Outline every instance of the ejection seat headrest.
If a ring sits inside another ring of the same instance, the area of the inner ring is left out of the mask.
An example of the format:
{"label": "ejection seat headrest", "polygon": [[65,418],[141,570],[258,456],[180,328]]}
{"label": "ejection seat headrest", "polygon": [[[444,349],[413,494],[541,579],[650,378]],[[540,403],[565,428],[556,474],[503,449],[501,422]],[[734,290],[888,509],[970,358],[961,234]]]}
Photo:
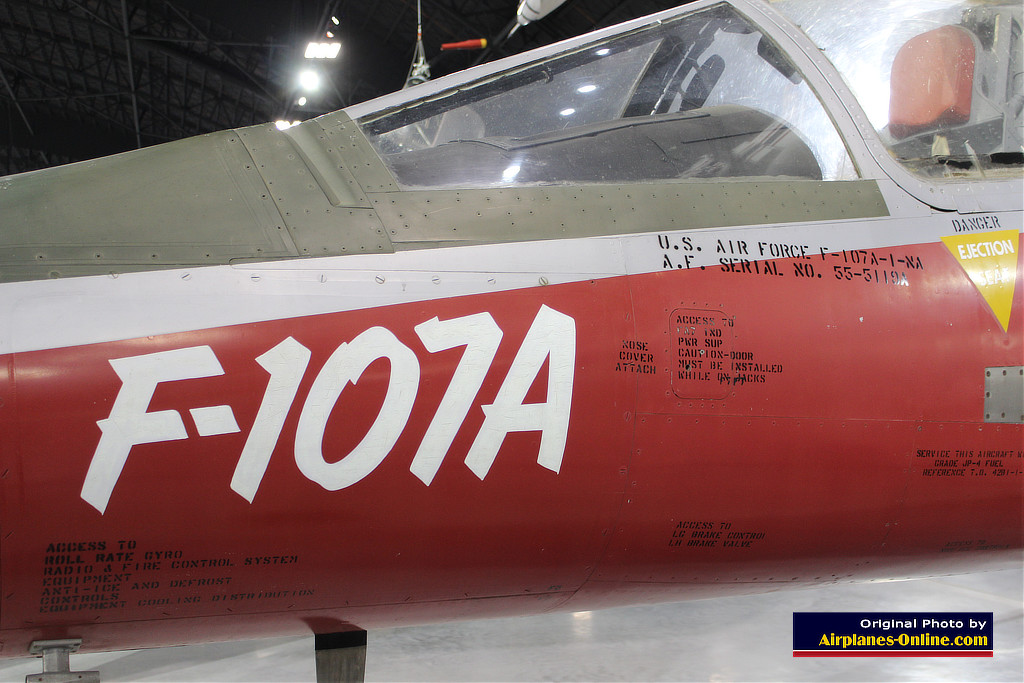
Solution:
{"label": "ejection seat headrest", "polygon": [[918,132],[968,122],[971,112],[975,59],[975,47],[970,33],[962,27],[944,26],[915,36],[905,43],[896,54],[892,67],[890,86],[889,131],[897,140]]}

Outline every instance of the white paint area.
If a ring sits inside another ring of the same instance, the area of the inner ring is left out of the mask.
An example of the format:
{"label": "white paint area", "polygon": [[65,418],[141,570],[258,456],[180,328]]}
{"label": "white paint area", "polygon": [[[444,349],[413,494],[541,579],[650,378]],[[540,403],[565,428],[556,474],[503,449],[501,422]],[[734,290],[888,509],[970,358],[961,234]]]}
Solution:
{"label": "white paint area", "polygon": [[311,351],[291,337],[289,337],[256,359],[257,363],[271,375],[255,419],[234,472],[230,488],[251,503],[261,482],[310,359]]}
{"label": "white paint area", "polygon": [[441,322],[437,317],[416,326],[415,331],[429,352],[434,353],[460,346],[466,347],[461,360],[443,397],[434,420],[431,423],[412,461],[410,470],[426,484],[430,484],[468,413],[498,350],[503,334],[488,312]]}
{"label": "white paint area", "polygon": [[[295,443],[295,463],[305,476],[330,491],[336,491],[358,482],[376,468],[392,449],[407,422],[415,400],[420,379],[420,365],[414,353],[385,328],[373,326],[349,342],[340,344],[324,365],[313,384],[299,418]],[[343,458],[333,463],[328,463],[323,456],[322,443],[330,414],[347,383],[355,384],[370,364],[379,358],[387,358],[390,364],[388,389],[376,419],[360,443]]]}
{"label": "white paint area", "polygon": [[[443,248],[381,255],[360,255],[283,261],[234,267],[223,266],[0,284],[0,353],[40,350],[318,314],[369,309],[382,306],[664,271],[665,250],[659,247],[659,237],[667,236],[675,247],[685,237],[703,249],[688,254],[687,268],[717,267],[724,254],[716,253],[716,241],[744,241],[750,249],[742,258],[761,261],[773,258],[773,247],[806,247],[809,254],[932,243],[953,232],[949,217],[940,215],[911,218],[879,218],[809,223],[652,232],[633,235]],[[1020,226],[1020,214],[998,214],[1003,225]]]}
{"label": "white paint area", "polygon": [[[102,433],[84,481],[81,497],[102,513],[106,508],[112,491],[134,445],[186,439],[188,435],[179,412],[174,410],[147,412],[148,406],[159,383],[177,381],[223,375],[223,369],[210,346],[197,346],[132,357],[110,360],[110,364],[122,382],[122,387],[114,401],[109,417],[97,423]],[[223,413],[219,413],[223,422]]]}
{"label": "white paint area", "polygon": [[961,259],[966,260],[996,256],[1011,255],[1016,253],[1013,244],[1010,240],[999,240],[995,241],[984,241],[966,244],[957,245],[959,255]]}
{"label": "white paint area", "polygon": [[582,239],[422,250],[383,255],[360,255],[283,261],[234,267],[222,266],[0,284],[0,353],[40,350],[214,328],[229,325],[365,309],[413,302],[506,291],[610,277],[626,273],[620,243],[614,239]]}
{"label": "white paint area", "polygon": [[[296,466],[306,478],[331,492],[346,488],[364,479],[384,461],[406,429],[421,386],[420,358],[390,330],[376,325],[337,346],[316,376],[299,413],[293,452]],[[558,474],[565,449],[572,403],[576,348],[576,323],[572,317],[541,305],[507,372],[492,404],[482,406],[485,418],[465,458],[465,464],[481,481],[486,477],[506,436],[512,432],[541,432],[537,463]],[[85,478],[80,497],[104,514],[134,446],[189,438],[178,410],[147,411],[158,384],[224,375],[219,361],[210,346],[195,346],[109,360],[122,382],[108,418],[97,421],[102,433]],[[435,317],[414,327],[431,354],[465,345],[466,349],[416,451],[409,470],[427,486],[431,484],[491,368],[503,333],[488,312],[442,321]],[[310,351],[290,336],[255,359],[270,375],[259,409],[238,458],[230,488],[250,503],[255,499],[310,360]],[[356,385],[369,366],[381,358],[389,362],[387,392],[380,406],[367,408],[374,420],[360,442],[339,459],[325,457],[325,435],[338,401],[349,384]],[[189,409],[200,437],[241,432],[230,405],[216,405]],[[526,404],[526,395],[548,361],[546,401]]]}
{"label": "white paint area", "polygon": [[[483,406],[485,420],[466,458],[466,465],[482,480],[488,472],[507,433],[514,431],[542,431],[537,463],[554,472],[559,471],[567,437],[575,366],[576,335],[575,320],[548,307],[542,306],[514,360],[493,404]],[[525,397],[545,361],[550,356],[547,396],[545,403],[525,404]]]}

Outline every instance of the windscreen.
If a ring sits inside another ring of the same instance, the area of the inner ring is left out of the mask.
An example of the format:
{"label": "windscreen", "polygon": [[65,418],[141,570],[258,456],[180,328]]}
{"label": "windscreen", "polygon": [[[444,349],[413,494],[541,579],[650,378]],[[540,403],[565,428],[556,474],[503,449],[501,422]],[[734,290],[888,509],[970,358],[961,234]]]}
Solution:
{"label": "windscreen", "polygon": [[739,178],[842,179],[856,176],[843,143],[818,100],[788,57],[760,30],[725,4],[665,21],[475,81],[358,121],[401,185],[407,188],[462,188],[534,184],[623,183],[686,179]]}

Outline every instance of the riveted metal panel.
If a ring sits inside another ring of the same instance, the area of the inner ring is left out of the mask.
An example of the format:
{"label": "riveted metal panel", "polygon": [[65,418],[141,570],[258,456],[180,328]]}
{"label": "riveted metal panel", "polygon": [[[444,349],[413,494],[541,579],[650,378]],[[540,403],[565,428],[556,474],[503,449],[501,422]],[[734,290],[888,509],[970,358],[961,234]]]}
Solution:
{"label": "riveted metal panel", "polygon": [[357,176],[362,187],[367,192],[393,191],[399,189],[393,177],[356,123],[343,112],[339,111],[314,119],[325,133],[328,146],[340,153],[348,163],[347,168]]}
{"label": "riveted metal panel", "polygon": [[[734,335],[732,329],[733,320],[725,312],[708,309],[689,309],[681,308],[671,311],[666,332],[668,336],[668,347],[675,349],[671,356],[674,367],[669,368],[671,383],[674,395],[680,398],[725,399],[728,395],[732,384],[736,383],[739,375],[733,376],[721,370],[727,359],[733,358]],[[640,367],[641,374],[648,374],[645,367]]]}
{"label": "riveted metal panel", "polygon": [[327,132],[315,121],[289,128],[285,132],[333,206],[370,208],[369,202],[354,176],[347,168],[339,149],[329,144]]}
{"label": "riveted metal panel", "polygon": [[[323,144],[317,150],[317,142],[300,135],[302,154],[291,138],[269,124],[238,130],[240,137],[265,183],[270,197],[276,206],[300,256],[321,256],[357,253],[387,253],[393,251],[374,209],[358,207],[360,192],[346,183],[343,175],[336,175],[332,166],[315,171],[307,162],[337,165]],[[347,200],[358,205],[350,208],[344,206]]]}
{"label": "riveted metal panel", "polygon": [[0,179],[0,281],[10,281],[161,269],[183,266],[224,264],[235,258],[272,259],[296,255],[294,247],[258,173],[235,131],[224,131],[95,160]]}
{"label": "riveted metal panel", "polygon": [[652,183],[613,186],[601,185],[524,187],[474,190],[414,191],[369,194],[397,248],[408,248],[566,238],[713,227],[869,217],[888,215],[886,206],[875,181],[740,181]]}
{"label": "riveted metal panel", "polygon": [[1024,423],[1024,366],[986,367],[985,374],[985,384],[984,415],[985,422],[1004,423]]}

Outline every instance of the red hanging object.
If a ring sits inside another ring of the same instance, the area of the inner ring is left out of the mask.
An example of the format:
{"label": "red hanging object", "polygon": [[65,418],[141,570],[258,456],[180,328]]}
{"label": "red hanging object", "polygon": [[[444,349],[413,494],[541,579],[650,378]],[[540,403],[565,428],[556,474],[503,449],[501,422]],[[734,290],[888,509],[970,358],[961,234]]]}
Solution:
{"label": "red hanging object", "polygon": [[468,50],[483,49],[487,47],[487,38],[481,38],[479,39],[474,39],[442,44],[440,49],[443,51],[448,50]]}

